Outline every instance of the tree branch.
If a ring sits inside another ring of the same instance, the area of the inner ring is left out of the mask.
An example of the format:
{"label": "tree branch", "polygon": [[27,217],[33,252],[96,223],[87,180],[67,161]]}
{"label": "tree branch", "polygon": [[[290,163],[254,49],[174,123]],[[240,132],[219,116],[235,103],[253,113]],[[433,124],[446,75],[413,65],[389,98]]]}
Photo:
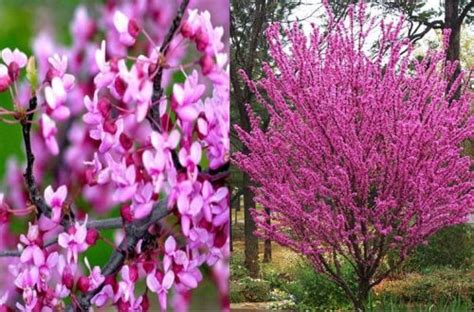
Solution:
{"label": "tree branch", "polygon": [[35,205],[38,210],[39,214],[43,214],[48,217],[51,217],[51,212],[52,210],[41,195],[33,175],[33,171],[35,158],[31,146],[31,138],[30,136],[32,123],[34,115],[33,111],[37,108],[37,97],[33,96],[30,100],[26,118],[21,120],[22,131],[25,148],[27,163],[26,169],[24,174],[24,178],[27,185],[28,192],[31,203]]}
{"label": "tree branch", "polygon": [[459,17],[456,23],[458,27],[460,26],[467,15],[472,8],[474,8],[474,0],[471,0],[464,8]]}
{"label": "tree branch", "polygon": [[[117,229],[122,228],[123,222],[121,218],[109,218],[111,219],[96,220],[92,220],[87,222],[86,227],[89,229],[93,228],[98,230],[111,229]],[[0,257],[21,257],[21,252],[17,250],[6,250],[4,251],[0,251]],[[57,243],[57,236],[48,240],[44,243],[44,247],[48,247]]]}
{"label": "tree branch", "polygon": [[[176,16],[173,21],[167,34],[160,48],[159,53],[158,67],[157,72],[153,80],[153,88],[152,103],[155,103],[160,100],[162,96],[164,91],[161,85],[163,73],[163,64],[161,64],[161,59],[166,59],[166,55],[168,51],[170,44],[180,25],[186,9],[188,5],[190,0],[183,0],[179,8]],[[157,121],[159,118],[159,105],[154,104],[156,105],[152,105],[146,117],[149,121],[152,127],[156,131],[161,131],[161,127]]]}
{"label": "tree branch", "polygon": [[[120,268],[123,264],[127,256],[134,253],[135,248],[140,240],[144,239],[148,235],[150,235],[148,231],[149,227],[165,217],[171,212],[167,206],[168,197],[165,197],[158,203],[154,207],[151,214],[148,217],[125,224],[125,236],[120,244],[114,252],[102,270],[102,275],[107,276],[112,275],[118,272]],[[103,288],[103,284],[94,290],[86,293],[79,297],[80,308],[84,311],[88,311],[91,305],[90,300]],[[67,311],[73,311],[70,306]]]}

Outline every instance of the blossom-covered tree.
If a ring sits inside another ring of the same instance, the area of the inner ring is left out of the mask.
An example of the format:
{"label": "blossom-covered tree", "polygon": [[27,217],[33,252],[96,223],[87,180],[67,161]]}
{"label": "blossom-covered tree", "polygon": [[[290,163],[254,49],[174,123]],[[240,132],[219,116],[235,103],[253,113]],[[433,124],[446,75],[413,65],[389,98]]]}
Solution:
{"label": "blossom-covered tree", "polygon": [[[363,311],[371,288],[380,282],[407,257],[410,251],[442,227],[465,222],[474,204],[472,162],[468,156],[462,156],[462,142],[474,134],[474,119],[468,111],[474,97],[467,91],[459,98],[452,97],[459,86],[465,89],[463,73],[456,78],[451,86],[449,82],[457,64],[445,63],[445,51],[428,51],[421,61],[411,57],[412,47],[407,39],[400,39],[403,20],[390,22],[366,16],[365,5],[350,8],[347,20],[337,22],[328,8],[328,29],[322,30],[314,26],[311,35],[306,35],[296,24],[285,32],[287,45],[282,43],[280,25],[273,25],[266,31],[274,66],[264,65],[265,76],[258,81],[247,81],[270,114],[269,130],[261,131],[260,120],[253,114],[251,132],[237,128],[241,140],[250,151],[249,155],[235,154],[235,162],[256,181],[255,191],[257,202],[270,211],[254,210],[258,234],[292,249],[308,260],[317,271],[323,273],[343,289],[353,303],[356,310]],[[357,279],[357,288],[353,289],[342,273],[342,264],[351,267]],[[389,251],[398,254],[397,262],[389,266],[385,257]],[[376,51],[371,50],[374,38],[378,39]],[[271,225],[265,221],[271,217]]]}
{"label": "blossom-covered tree", "polygon": [[[173,307],[178,311],[188,310],[192,292],[203,279],[201,268],[207,266],[217,285],[223,310],[228,310],[228,234],[229,196],[225,181],[227,175],[229,152],[229,95],[228,50],[222,26],[215,27],[204,1],[150,1],[109,1],[92,15],[83,7],[78,7],[71,25],[73,47],[62,47],[47,33],[41,33],[34,42],[34,56],[29,57],[17,49],[1,49],[0,91],[12,93],[12,104],[0,106],[0,118],[5,122],[21,125],[26,157],[26,169],[13,162],[9,164],[6,193],[0,193],[0,237],[2,272],[0,310],[41,311],[87,311],[94,307],[114,306],[120,311],[147,311],[152,304],[167,310],[169,293],[174,293]],[[115,248],[102,268],[84,254],[99,241],[103,241]],[[27,232],[17,238],[10,231],[10,222],[15,216],[29,221]],[[110,241],[101,231],[107,229],[117,229],[115,242]],[[214,5],[228,12],[228,1],[218,1]],[[118,218],[104,218],[114,209],[121,211]],[[146,285],[145,292],[137,290],[139,283]],[[152,295],[156,303],[149,302]]]}

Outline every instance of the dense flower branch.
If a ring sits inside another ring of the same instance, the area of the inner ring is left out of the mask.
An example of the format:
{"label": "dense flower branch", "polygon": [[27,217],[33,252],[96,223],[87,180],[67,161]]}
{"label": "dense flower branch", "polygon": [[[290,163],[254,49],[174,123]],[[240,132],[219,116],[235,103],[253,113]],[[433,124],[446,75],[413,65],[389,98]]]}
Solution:
{"label": "dense flower branch", "polygon": [[[112,1],[103,7],[101,22],[91,19],[83,6],[77,9],[71,28],[74,46],[60,49],[46,34],[39,35],[34,48],[37,60],[29,62],[21,51],[5,49],[3,60],[8,66],[0,65],[0,90],[11,90],[14,110],[0,109],[1,116],[17,116],[24,111],[25,98],[35,99],[21,116],[27,156],[26,183],[31,205],[24,198],[24,184],[18,178],[18,165],[9,167],[7,194],[0,193],[0,217],[6,223],[11,215],[31,217],[27,233],[19,236],[18,251],[2,251],[0,255],[15,278],[14,285],[19,291],[9,293],[0,307],[14,306],[21,311],[64,308],[64,298],[72,298],[68,310],[84,310],[109,304],[121,311],[146,311],[149,307],[149,295],[155,292],[162,310],[168,309],[167,294],[173,292],[175,309],[186,310],[192,293],[203,278],[200,268],[207,264],[215,278],[221,297],[228,296],[227,278],[228,236],[228,192],[225,182],[228,172],[229,144],[229,88],[226,46],[222,41],[223,27],[213,27],[209,12],[188,8],[189,1],[185,0],[178,6],[169,1],[143,4],[140,0],[125,3]],[[105,267],[91,266],[89,260],[79,257],[100,239],[115,248]],[[109,241],[99,233],[100,229],[117,229],[117,243]],[[120,210],[121,218],[100,220],[100,216],[116,207]],[[140,279],[146,282],[147,290],[139,295],[134,288]],[[183,55],[192,50],[191,63],[183,64]],[[20,69],[25,67],[28,83],[21,83]],[[33,113],[37,113],[39,124],[38,131],[34,131]],[[101,37],[105,38],[98,46],[92,39]],[[222,309],[228,309],[228,300],[222,299]],[[47,181],[42,194],[38,188]],[[81,271],[81,264],[85,265],[89,272]],[[18,255],[20,261],[9,261]],[[93,214],[97,220],[88,220]]]}

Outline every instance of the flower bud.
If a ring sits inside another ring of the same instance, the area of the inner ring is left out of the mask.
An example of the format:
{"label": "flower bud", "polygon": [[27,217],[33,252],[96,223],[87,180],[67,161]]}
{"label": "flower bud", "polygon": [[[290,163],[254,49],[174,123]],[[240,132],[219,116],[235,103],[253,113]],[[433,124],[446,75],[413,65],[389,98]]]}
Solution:
{"label": "flower bud", "polygon": [[121,207],[120,213],[122,218],[125,222],[131,222],[133,219],[133,215],[131,209],[132,208],[128,205]]}
{"label": "flower bud", "polygon": [[132,282],[136,282],[137,281],[139,276],[138,271],[138,269],[136,265],[130,265],[129,267],[129,271],[130,279]]}
{"label": "flower bud", "polygon": [[214,65],[214,61],[212,57],[210,55],[206,54],[205,53],[200,59],[199,63],[202,69],[202,71],[204,75],[208,75],[212,70]]}
{"label": "flower bud", "polygon": [[89,278],[85,276],[81,276],[78,280],[77,285],[77,287],[81,292],[85,293],[89,290],[90,284]]}
{"label": "flower bud", "polygon": [[103,125],[104,131],[105,131],[111,134],[115,134],[117,130],[117,127],[114,121],[110,120],[105,120]]}
{"label": "flower bud", "polygon": [[144,311],[148,311],[150,306],[149,299],[146,293],[145,293],[142,298],[143,298],[141,305],[142,310]]}
{"label": "flower bud", "polygon": [[121,133],[120,137],[119,138],[120,143],[125,150],[129,150],[133,145],[133,142],[125,133]]}
{"label": "flower bud", "polygon": [[92,246],[93,244],[94,246],[99,236],[99,232],[95,229],[91,228],[87,230],[86,241],[87,244]]}
{"label": "flower bud", "polygon": [[196,44],[197,50],[201,52],[205,51],[205,50],[209,43],[209,39],[208,34],[200,29],[197,33],[196,36],[195,41],[196,39]]}
{"label": "flower bud", "polygon": [[105,97],[101,98],[100,98],[98,102],[98,109],[102,116],[106,118],[109,115],[110,111],[110,101]]}
{"label": "flower bud", "polygon": [[9,76],[13,82],[17,80],[19,76],[20,68],[16,62],[11,62],[8,67],[8,72]]}
{"label": "flower bud", "polygon": [[62,276],[62,284],[64,284],[68,289],[72,289],[74,285],[74,278],[70,271],[71,270],[65,270]]}
{"label": "flower bud", "polygon": [[186,22],[184,22],[181,28],[181,33],[183,37],[187,38],[191,38],[192,36],[193,35],[191,26]]}
{"label": "flower bud", "polygon": [[141,29],[139,25],[138,25],[134,19],[131,19],[128,24],[128,33],[134,38],[136,38],[139,34]]}

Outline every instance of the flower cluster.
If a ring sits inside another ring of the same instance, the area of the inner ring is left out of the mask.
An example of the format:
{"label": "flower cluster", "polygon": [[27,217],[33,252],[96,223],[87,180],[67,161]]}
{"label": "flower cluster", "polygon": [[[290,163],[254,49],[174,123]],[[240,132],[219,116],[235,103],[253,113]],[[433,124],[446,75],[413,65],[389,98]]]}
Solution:
{"label": "flower cluster", "polygon": [[[13,89],[14,99],[23,113],[12,112],[28,133],[33,114],[39,114],[39,130],[31,133],[31,149],[35,157],[28,165],[34,161],[33,180],[26,180],[29,188],[25,189],[21,169],[14,161],[9,166],[9,191],[0,197],[0,211],[7,221],[10,215],[35,215],[29,226],[27,235],[21,235],[18,250],[20,261],[9,261],[9,270],[15,277],[15,285],[23,299],[18,298],[12,288],[5,287],[6,295],[0,307],[6,307],[17,301],[16,308],[25,311],[51,311],[64,306],[66,297],[71,298],[71,307],[79,309],[112,305],[121,311],[147,311],[152,304],[148,296],[154,292],[162,310],[167,310],[169,293],[180,299],[170,301],[182,310],[189,305],[191,291],[205,278],[200,269],[205,265],[210,267],[221,296],[228,296],[227,278],[229,193],[222,178],[214,178],[215,172],[226,170],[229,156],[229,83],[227,48],[223,41],[224,27],[213,27],[210,13],[196,8],[186,9],[187,1],[178,6],[165,0],[144,4],[140,1],[121,2],[111,1],[103,7],[100,20],[92,19],[85,7],[79,7],[72,22],[73,46],[59,47],[48,33],[40,33],[34,44],[35,59],[29,59],[26,71],[28,82],[16,87],[20,70],[27,65],[27,56],[19,51],[3,50],[2,58],[6,65],[0,65],[0,90]],[[94,248],[98,239],[114,246],[107,268],[91,266],[86,258],[80,257],[90,248]],[[117,242],[111,242],[100,234],[100,228],[117,228]],[[92,220],[115,208],[120,210],[120,219]],[[52,180],[42,192],[33,193],[34,183]],[[140,294],[136,286],[141,281],[147,285],[147,290]],[[38,103],[38,109],[27,108],[32,99]],[[228,300],[221,300],[223,309],[228,309]],[[38,197],[47,211],[39,210]]]}

